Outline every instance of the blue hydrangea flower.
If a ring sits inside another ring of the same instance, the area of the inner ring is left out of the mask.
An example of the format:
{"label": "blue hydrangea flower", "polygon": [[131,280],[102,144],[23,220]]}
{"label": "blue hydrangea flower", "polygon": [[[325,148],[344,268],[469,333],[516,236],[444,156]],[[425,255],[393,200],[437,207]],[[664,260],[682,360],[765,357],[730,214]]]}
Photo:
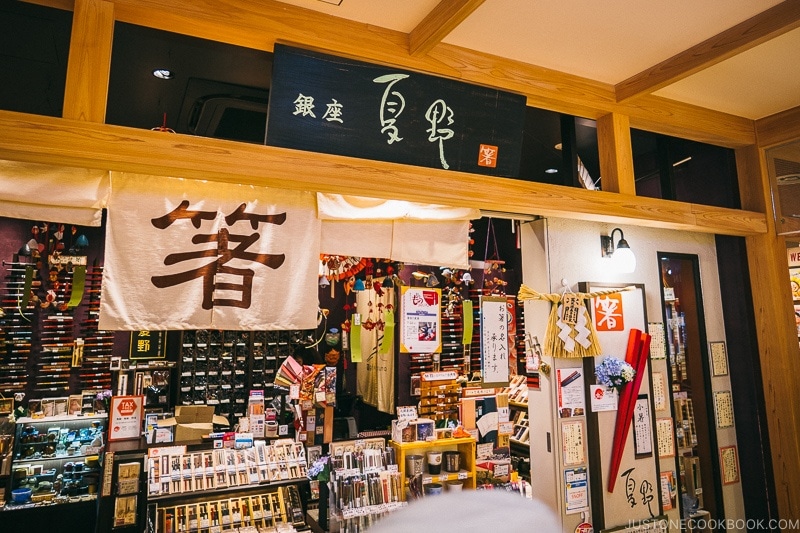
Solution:
{"label": "blue hydrangea flower", "polygon": [[633,380],[635,371],[631,365],[624,361],[612,356],[606,356],[600,364],[596,365],[595,372],[597,382],[607,387],[619,389],[625,384]]}

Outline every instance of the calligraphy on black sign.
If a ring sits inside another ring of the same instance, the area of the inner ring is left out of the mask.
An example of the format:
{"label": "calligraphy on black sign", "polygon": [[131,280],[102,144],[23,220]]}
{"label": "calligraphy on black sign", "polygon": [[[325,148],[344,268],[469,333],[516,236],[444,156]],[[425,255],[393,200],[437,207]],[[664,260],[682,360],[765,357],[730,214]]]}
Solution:
{"label": "calligraphy on black sign", "polygon": [[365,63],[276,44],[269,102],[266,141],[267,145],[438,168],[516,178],[519,169],[526,100],[524,96],[438,77]]}

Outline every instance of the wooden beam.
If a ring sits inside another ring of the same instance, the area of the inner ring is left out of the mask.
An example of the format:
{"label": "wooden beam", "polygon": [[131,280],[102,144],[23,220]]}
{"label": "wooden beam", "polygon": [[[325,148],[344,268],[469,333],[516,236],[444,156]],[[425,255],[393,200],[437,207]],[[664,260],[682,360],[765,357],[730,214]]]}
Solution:
{"label": "wooden beam", "polygon": [[63,111],[64,118],[103,123],[105,119],[114,25],[114,4],[104,0],[76,0],[75,5],[68,60]]}
{"label": "wooden beam", "polygon": [[[225,10],[206,2],[191,2],[184,0],[114,0],[115,16],[120,21],[271,52],[278,41],[323,51],[346,57],[418,71],[523,94],[532,106],[592,119],[615,112],[630,116],[631,127],[732,148],[755,144],[753,120],[652,96],[643,97],[624,105],[616,104],[614,86],[540,67],[446,44],[439,44],[427,54],[419,57],[408,55],[408,34],[345,20],[271,0],[225,0]],[[59,3],[64,0],[35,0],[39,3]]]}
{"label": "wooden beam", "polygon": [[781,518],[800,516],[800,486],[795,482],[800,476],[800,389],[796,385],[794,377],[800,373],[800,355],[790,285],[787,281],[788,267],[785,239],[777,235],[772,203],[764,200],[770,197],[770,180],[767,172],[764,151],[754,146],[736,151],[742,205],[749,209],[766,209],[768,229],[767,234],[745,237],[755,322],[769,434],[770,456],[775,483],[778,514]]}
{"label": "wooden beam", "polygon": [[759,148],[769,148],[800,139],[800,106],[796,107],[755,121],[756,134]]}
{"label": "wooden beam", "polygon": [[598,148],[600,161],[600,174],[602,178],[602,187],[604,191],[636,195],[629,117],[615,113],[601,116],[597,121]]}
{"label": "wooden beam", "polygon": [[441,0],[437,5],[409,34],[409,51],[412,56],[419,56],[426,54],[480,6],[486,0]]}
{"label": "wooden beam", "polygon": [[75,0],[21,0],[28,3],[65,10],[70,11],[74,10]]}
{"label": "wooden beam", "polygon": [[606,192],[413,166],[199,137],[10,112],[0,110],[0,159],[143,173],[293,189],[348,194],[364,194],[364,184],[375,184],[369,194],[379,197],[445,204],[521,214],[529,214],[742,236],[767,232],[764,213],[714,207]]}
{"label": "wooden beam", "polygon": [[800,3],[796,0],[786,0],[742,22],[619,83],[615,86],[616,102],[624,102],[644,94],[650,93],[678,81],[776,37],[800,27]]}

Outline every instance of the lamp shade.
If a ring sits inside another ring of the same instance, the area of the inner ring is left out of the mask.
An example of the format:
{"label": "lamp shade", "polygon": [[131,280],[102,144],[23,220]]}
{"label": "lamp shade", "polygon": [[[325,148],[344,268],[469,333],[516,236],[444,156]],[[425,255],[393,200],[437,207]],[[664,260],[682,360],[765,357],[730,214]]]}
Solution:
{"label": "lamp shade", "polygon": [[613,261],[617,271],[621,273],[631,273],[635,271],[636,267],[636,257],[624,239],[621,238],[612,256]]}

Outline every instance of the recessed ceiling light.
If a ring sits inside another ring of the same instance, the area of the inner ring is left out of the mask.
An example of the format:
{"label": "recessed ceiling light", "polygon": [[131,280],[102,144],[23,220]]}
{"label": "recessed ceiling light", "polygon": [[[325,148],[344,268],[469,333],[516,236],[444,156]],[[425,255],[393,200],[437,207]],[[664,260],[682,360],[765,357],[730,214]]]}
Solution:
{"label": "recessed ceiling light", "polygon": [[547,174],[553,174],[558,173],[558,169],[554,168],[549,168],[544,171]]}
{"label": "recessed ceiling light", "polygon": [[166,80],[174,78],[174,72],[168,69],[155,69],[152,73],[154,77],[161,79],[165,79]]}

